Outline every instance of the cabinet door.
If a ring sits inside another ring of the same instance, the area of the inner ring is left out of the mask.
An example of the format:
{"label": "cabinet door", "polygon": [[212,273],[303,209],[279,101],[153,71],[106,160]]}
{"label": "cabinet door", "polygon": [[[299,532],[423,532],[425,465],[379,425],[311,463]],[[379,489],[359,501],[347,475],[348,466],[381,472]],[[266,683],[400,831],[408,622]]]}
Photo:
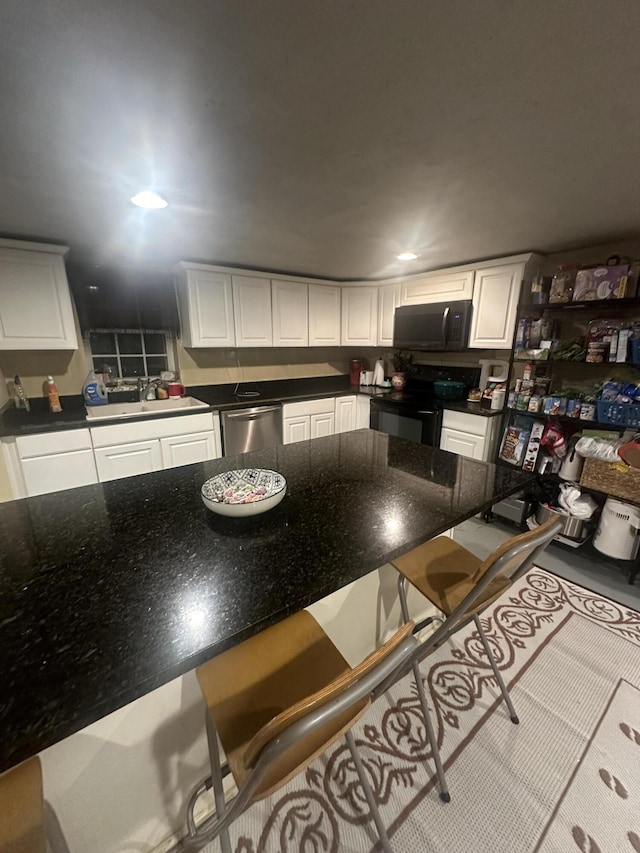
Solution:
{"label": "cabinet door", "polygon": [[370,428],[370,402],[371,398],[367,395],[358,394],[357,399],[356,429]]}
{"label": "cabinet door", "polygon": [[235,346],[231,276],[210,270],[194,268],[182,273],[177,285],[182,339],[184,346],[196,348],[209,348]]}
{"label": "cabinet door", "polygon": [[340,286],[309,284],[309,346],[336,346],[341,344],[341,290]]}
{"label": "cabinet door", "polygon": [[341,339],[342,345],[367,346],[375,346],[377,341],[378,293],[378,286],[344,286],[342,290],[342,332]]}
{"label": "cabinet door", "polygon": [[310,416],[306,415],[287,417],[283,418],[283,443],[288,444],[307,440],[311,437],[310,428]]}
{"label": "cabinet door", "polygon": [[447,428],[442,428],[441,435],[440,448],[457,454],[475,459],[482,460],[484,455],[485,439],[479,436],[464,432]]}
{"label": "cabinet door", "polygon": [[473,311],[469,344],[469,348],[500,349],[511,349],[512,345],[517,308],[524,268],[522,263],[477,270],[473,292]]}
{"label": "cabinet door", "polygon": [[[0,350],[77,350],[77,338],[69,288],[63,259],[61,255],[44,251],[33,251],[2,247],[0,241]],[[20,241],[5,241],[19,245]]]}
{"label": "cabinet door", "polygon": [[21,463],[26,489],[28,497],[98,483],[98,478],[93,452],[90,448],[23,459]]}
{"label": "cabinet door", "polygon": [[99,479],[102,482],[161,470],[163,466],[159,439],[155,439],[146,441],[96,448],[94,452]]}
{"label": "cabinet door", "polygon": [[160,439],[163,466],[165,469],[209,460],[218,458],[219,454],[216,451],[215,437],[213,431],[187,435],[183,435]]}
{"label": "cabinet door", "polygon": [[272,346],[272,319],[271,296],[271,283],[269,279],[258,277],[233,275],[232,279],[233,287],[233,299],[236,341],[236,347],[257,347]]}
{"label": "cabinet door", "polygon": [[356,429],[356,404],[357,399],[355,395],[340,397],[336,398],[335,405],[335,432],[340,433],[347,432]]}
{"label": "cabinet door", "polygon": [[391,347],[393,344],[393,332],[394,314],[396,307],[400,306],[401,290],[400,282],[395,284],[383,285],[379,288],[378,305],[378,325],[377,344],[380,346],[387,346]]}
{"label": "cabinet door", "polygon": [[473,292],[474,271],[465,271],[467,272],[430,274],[406,279],[402,281],[401,304],[406,305],[453,301],[472,298]]}
{"label": "cabinet door", "polygon": [[335,412],[326,412],[324,413],[310,415],[310,438],[316,438],[335,434]]}
{"label": "cabinet door", "polygon": [[271,281],[272,302],[273,347],[308,347],[309,339],[308,330],[309,324],[308,285],[303,283],[274,280]]}

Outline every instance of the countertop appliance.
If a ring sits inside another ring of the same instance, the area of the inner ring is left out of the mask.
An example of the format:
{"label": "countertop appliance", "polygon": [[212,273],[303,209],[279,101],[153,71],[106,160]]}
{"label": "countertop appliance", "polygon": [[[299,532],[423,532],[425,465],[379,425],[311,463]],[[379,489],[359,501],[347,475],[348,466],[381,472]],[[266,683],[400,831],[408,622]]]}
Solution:
{"label": "countertop appliance", "polygon": [[468,346],[472,307],[472,300],[462,300],[449,303],[439,303],[405,306],[396,309],[394,316],[393,346],[397,348],[437,352],[442,351],[459,351],[466,350]]}
{"label": "countertop appliance", "polygon": [[275,446],[282,444],[283,435],[282,426],[282,404],[231,410],[221,414],[224,456],[235,455]]}
{"label": "countertop appliance", "polygon": [[617,559],[628,560],[636,559],[640,545],[640,508],[607,496],[593,541],[594,547],[603,554]]}
{"label": "countertop appliance", "polygon": [[401,391],[392,391],[380,396],[372,397],[370,404],[370,427],[374,429],[430,446],[439,447],[442,422],[443,403],[435,395],[434,382],[440,380],[451,380],[463,382],[470,389],[479,382],[480,368],[446,367],[422,364],[414,364],[407,370],[407,386]]}

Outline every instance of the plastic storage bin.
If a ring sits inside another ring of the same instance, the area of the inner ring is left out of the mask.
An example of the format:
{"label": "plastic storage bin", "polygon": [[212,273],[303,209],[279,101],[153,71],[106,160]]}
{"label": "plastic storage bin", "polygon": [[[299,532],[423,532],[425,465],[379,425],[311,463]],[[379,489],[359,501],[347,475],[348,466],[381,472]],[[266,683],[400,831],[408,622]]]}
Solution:
{"label": "plastic storage bin", "polygon": [[597,401],[597,421],[603,423],[607,423],[623,427],[640,427],[640,404],[630,404],[601,401]]}

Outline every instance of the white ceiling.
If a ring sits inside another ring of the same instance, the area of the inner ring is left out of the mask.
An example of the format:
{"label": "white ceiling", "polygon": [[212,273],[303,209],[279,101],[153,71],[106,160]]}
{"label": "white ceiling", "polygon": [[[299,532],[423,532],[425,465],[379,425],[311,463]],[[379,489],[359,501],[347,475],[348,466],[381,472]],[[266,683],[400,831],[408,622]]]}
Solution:
{"label": "white ceiling", "polygon": [[[0,21],[0,233],[62,241],[100,261],[127,260],[160,267],[179,259],[203,260],[341,278],[377,277],[534,249],[548,251],[640,234],[640,196],[635,179],[640,157],[640,4],[635,0],[214,0],[3,0]],[[171,203],[166,211],[142,212],[129,205],[129,196],[146,185],[159,189]],[[407,266],[394,261],[395,254],[413,247],[422,257]]]}

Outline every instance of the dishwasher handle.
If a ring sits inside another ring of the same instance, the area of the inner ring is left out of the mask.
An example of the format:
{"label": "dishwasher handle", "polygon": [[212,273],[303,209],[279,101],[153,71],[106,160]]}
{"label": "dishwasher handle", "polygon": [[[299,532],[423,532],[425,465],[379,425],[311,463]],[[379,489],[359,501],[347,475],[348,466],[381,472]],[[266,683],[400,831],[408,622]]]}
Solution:
{"label": "dishwasher handle", "polygon": [[273,406],[257,407],[228,412],[223,413],[225,418],[229,420],[242,418],[247,419],[252,419],[261,415],[281,410],[281,406]]}

